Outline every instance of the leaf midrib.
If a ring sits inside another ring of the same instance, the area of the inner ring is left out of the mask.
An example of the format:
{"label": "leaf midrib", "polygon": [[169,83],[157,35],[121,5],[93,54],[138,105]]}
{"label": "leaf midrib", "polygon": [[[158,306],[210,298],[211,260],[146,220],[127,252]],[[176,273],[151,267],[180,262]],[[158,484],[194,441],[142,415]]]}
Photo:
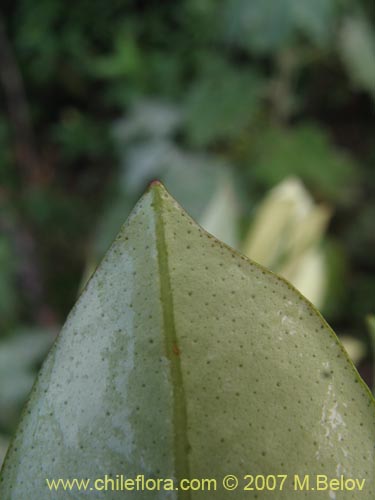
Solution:
{"label": "leaf midrib", "polygon": [[[156,244],[158,260],[160,284],[160,295],[163,318],[164,332],[166,353],[170,363],[170,372],[172,384],[173,398],[173,423],[174,445],[175,474],[178,481],[184,478],[190,478],[189,463],[188,457],[189,445],[187,433],[187,414],[185,390],[183,380],[174,313],[173,295],[171,286],[168,259],[168,253],[163,216],[163,201],[161,192],[156,185],[153,191],[153,198],[155,213],[155,218]],[[190,500],[191,496],[189,491],[178,490],[177,497],[180,500]]]}

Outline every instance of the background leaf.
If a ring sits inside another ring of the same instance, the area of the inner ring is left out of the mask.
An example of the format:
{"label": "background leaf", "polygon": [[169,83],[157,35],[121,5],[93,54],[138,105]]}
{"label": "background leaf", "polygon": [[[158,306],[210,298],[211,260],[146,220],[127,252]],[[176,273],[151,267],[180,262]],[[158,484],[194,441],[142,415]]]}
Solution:
{"label": "background leaf", "polygon": [[188,92],[186,104],[187,134],[191,143],[196,146],[204,146],[213,142],[234,137],[247,126],[253,122],[259,109],[259,98],[261,94],[261,81],[259,76],[249,71],[240,71],[219,59],[212,59],[212,55],[209,54],[204,64],[202,72]]}
{"label": "background leaf", "polygon": [[342,203],[347,202],[355,193],[355,186],[353,182],[355,166],[349,157],[331,147],[327,136],[313,125],[306,124],[297,127],[293,130],[271,129],[260,138],[258,156],[253,167],[253,172],[259,181],[270,186],[283,180],[289,173],[299,177],[318,192]]}
{"label": "background leaf", "polygon": [[340,35],[340,42],[341,56],[346,66],[351,79],[356,86],[369,92],[375,97],[375,33],[373,27],[365,17],[361,16],[357,16],[352,18],[346,18],[343,23]]}
{"label": "background leaf", "polygon": [[14,422],[14,418],[18,415],[19,410],[30,391],[34,381],[36,368],[43,359],[51,345],[54,338],[52,332],[47,330],[43,331],[30,328],[26,328],[16,331],[12,337],[0,341],[0,427],[9,431],[8,422]]}

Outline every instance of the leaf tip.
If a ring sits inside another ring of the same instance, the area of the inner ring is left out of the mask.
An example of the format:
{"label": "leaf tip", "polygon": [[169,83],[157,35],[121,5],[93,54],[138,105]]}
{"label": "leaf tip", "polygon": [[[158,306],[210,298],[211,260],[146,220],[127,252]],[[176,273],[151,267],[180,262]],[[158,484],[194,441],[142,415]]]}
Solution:
{"label": "leaf tip", "polygon": [[148,192],[149,191],[156,188],[158,189],[162,188],[161,189],[165,190],[165,188],[162,182],[157,179],[153,180],[149,183],[146,191]]}

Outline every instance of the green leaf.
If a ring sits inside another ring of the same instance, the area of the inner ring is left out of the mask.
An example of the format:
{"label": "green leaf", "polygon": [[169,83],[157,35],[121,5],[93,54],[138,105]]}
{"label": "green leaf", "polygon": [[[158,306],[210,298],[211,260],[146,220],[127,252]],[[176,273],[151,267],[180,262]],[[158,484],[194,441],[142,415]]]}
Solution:
{"label": "green leaf", "polygon": [[217,58],[207,62],[201,76],[194,82],[187,95],[186,108],[186,124],[188,138],[194,146],[205,146],[215,141],[235,138],[246,126],[252,123],[259,109],[261,90],[261,84],[259,76],[255,73],[250,71],[236,69]]}
{"label": "green leaf", "polygon": [[303,124],[291,129],[271,128],[262,135],[259,141],[258,159],[252,167],[252,171],[260,182],[268,188],[290,176],[300,177],[312,189],[326,197],[347,204],[355,194],[356,182],[356,169],[353,160],[343,152],[333,146],[325,132],[312,124]]}
{"label": "green leaf", "polygon": [[368,327],[369,329],[372,347],[373,359],[373,392],[375,395],[375,315],[369,315],[367,318]]}
{"label": "green leaf", "polygon": [[8,439],[3,436],[0,433],[0,468],[2,464],[9,444],[8,442]]}
{"label": "green leaf", "polygon": [[[293,474],[324,474],[333,479],[339,475],[367,480],[360,499],[373,499],[374,468],[375,402],[335,335],[316,310],[287,282],[232,250],[196,225],[159,183],[153,183],[132,213],[71,313],[40,373],[2,471],[0,497],[7,500],[28,498],[31,487],[34,499],[51,499],[44,478],[101,477],[105,474],[170,478],[223,478],[227,473],[239,475],[242,487],[236,492],[235,499],[250,498],[241,478],[246,474],[289,474],[284,490],[277,492],[277,499],[291,499]],[[173,491],[168,499],[199,499],[207,494]],[[219,483],[215,498],[226,500],[229,496]],[[117,498],[118,493],[96,492],[96,498]],[[166,499],[167,493],[153,491],[152,499]],[[334,492],[316,493],[316,498],[333,498]],[[87,494],[75,491],[70,496],[83,499]],[[342,499],[352,497],[352,493],[342,493]],[[134,498],[145,498],[147,494],[137,493]]]}
{"label": "green leaf", "polygon": [[124,35],[124,28],[115,36],[115,45],[113,53],[109,55],[99,57],[93,61],[93,67],[98,77],[107,78],[111,80],[117,78],[123,78],[133,74],[139,72],[142,67],[142,56],[135,40],[134,37],[127,34]]}
{"label": "green leaf", "polygon": [[75,109],[71,108],[64,111],[61,121],[53,126],[51,136],[60,145],[62,153],[67,161],[72,161],[82,157],[97,158],[109,151],[110,140],[107,133],[107,129],[101,124]]}
{"label": "green leaf", "polygon": [[228,41],[254,52],[266,53],[271,52],[276,52],[295,39],[297,33],[301,32],[311,41],[319,45],[326,43],[332,31],[332,25],[334,10],[334,0],[316,0],[312,2],[308,0],[254,0],[250,2],[246,0],[225,0],[224,5],[223,20],[223,35]]}
{"label": "green leaf", "polygon": [[12,335],[6,338],[0,342],[0,427],[9,430],[9,423],[14,426],[14,418],[18,415],[21,405],[23,405],[32,387],[36,374],[36,368],[46,354],[54,339],[54,335],[52,331],[32,328],[21,328],[12,331]]}
{"label": "green leaf", "polygon": [[340,34],[339,43],[339,47],[342,59],[347,69],[349,76],[356,87],[368,91],[375,98],[375,32],[370,22],[363,17],[358,16],[356,17],[348,17],[343,23]]}

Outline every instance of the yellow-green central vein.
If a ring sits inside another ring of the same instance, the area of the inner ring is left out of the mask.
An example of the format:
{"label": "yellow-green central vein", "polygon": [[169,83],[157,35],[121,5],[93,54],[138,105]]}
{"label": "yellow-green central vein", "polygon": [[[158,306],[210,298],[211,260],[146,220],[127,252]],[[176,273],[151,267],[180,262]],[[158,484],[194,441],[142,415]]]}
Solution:
{"label": "yellow-green central vein", "polygon": [[[188,454],[189,450],[189,444],[187,434],[187,416],[186,401],[177,336],[174,316],[173,297],[170,280],[168,261],[168,254],[163,217],[163,202],[161,194],[157,186],[153,188],[156,223],[156,242],[158,259],[160,282],[161,303],[162,307],[166,350],[167,356],[170,362],[171,377],[173,392],[174,458],[175,464],[175,474],[178,481],[184,478],[190,478]],[[178,500],[190,500],[191,496],[189,491],[178,490]]]}

